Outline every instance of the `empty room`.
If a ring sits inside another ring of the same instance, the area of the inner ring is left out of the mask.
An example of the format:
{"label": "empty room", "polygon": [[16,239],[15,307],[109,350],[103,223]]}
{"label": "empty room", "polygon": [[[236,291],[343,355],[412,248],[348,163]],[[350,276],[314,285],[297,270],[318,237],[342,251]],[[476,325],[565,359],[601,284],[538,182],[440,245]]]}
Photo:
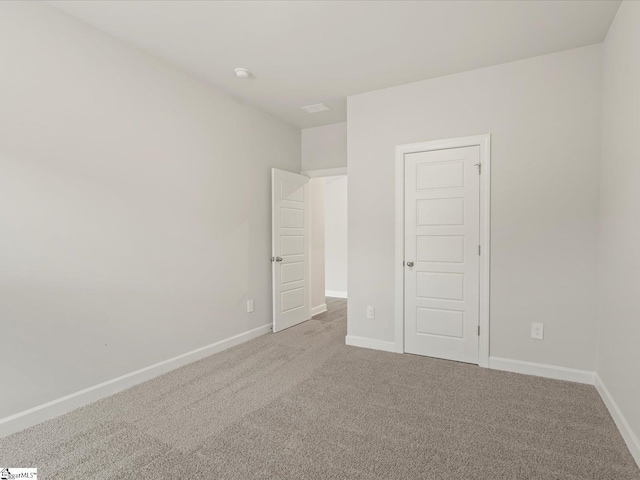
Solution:
{"label": "empty room", "polygon": [[640,0],[231,1],[153,0],[3,0],[0,9],[0,479],[119,479],[123,478],[280,479],[640,480]]}

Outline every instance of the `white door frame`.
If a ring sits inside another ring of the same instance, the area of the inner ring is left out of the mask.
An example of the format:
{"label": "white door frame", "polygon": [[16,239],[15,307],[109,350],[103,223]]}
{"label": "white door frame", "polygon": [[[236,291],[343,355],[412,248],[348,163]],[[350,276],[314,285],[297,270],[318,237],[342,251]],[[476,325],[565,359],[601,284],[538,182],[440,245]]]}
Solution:
{"label": "white door frame", "polygon": [[490,134],[464,137],[396,146],[395,175],[395,202],[396,206],[395,219],[396,238],[395,243],[395,348],[397,353],[404,353],[404,248],[405,236],[404,214],[405,206],[404,169],[405,165],[404,158],[406,154],[463,147],[480,146],[480,243],[481,247],[480,264],[480,288],[479,323],[480,327],[479,344],[479,366],[489,368],[490,322],[490,176],[491,172],[490,157]]}
{"label": "white door frame", "polygon": [[326,177],[344,175],[348,175],[347,167],[337,167],[335,168],[321,169],[302,171],[301,174],[307,176],[311,178]]}

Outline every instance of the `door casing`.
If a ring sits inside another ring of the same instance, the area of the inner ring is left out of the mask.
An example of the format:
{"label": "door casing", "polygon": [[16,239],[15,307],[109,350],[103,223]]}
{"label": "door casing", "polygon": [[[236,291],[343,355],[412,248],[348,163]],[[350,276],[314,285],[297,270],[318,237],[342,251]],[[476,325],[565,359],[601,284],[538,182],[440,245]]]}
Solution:
{"label": "door casing", "polygon": [[490,162],[490,134],[480,135],[402,145],[396,146],[395,181],[395,202],[396,206],[395,219],[395,260],[396,264],[395,273],[395,310],[394,314],[395,330],[395,348],[397,353],[404,353],[404,277],[405,271],[404,264],[405,224],[404,226],[405,194],[404,178],[405,172],[405,154],[473,146],[480,146],[480,246],[481,250],[480,259],[480,288],[479,323],[480,327],[479,342],[479,366],[489,368],[490,334],[490,184],[491,167]]}

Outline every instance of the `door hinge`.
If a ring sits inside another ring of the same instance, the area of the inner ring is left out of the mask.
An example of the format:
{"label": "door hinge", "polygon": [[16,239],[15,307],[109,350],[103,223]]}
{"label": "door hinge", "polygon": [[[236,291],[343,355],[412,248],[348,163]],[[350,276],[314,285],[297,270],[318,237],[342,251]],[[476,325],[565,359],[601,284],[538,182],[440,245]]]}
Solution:
{"label": "door hinge", "polygon": [[476,166],[478,169],[479,176],[481,174],[481,170],[482,164],[480,163],[478,163],[473,166]]}
{"label": "door hinge", "polygon": [[478,255],[481,255],[481,245],[478,245]]}
{"label": "door hinge", "polygon": [[478,333],[478,336],[480,336],[480,325],[478,325],[478,331],[477,329]]}

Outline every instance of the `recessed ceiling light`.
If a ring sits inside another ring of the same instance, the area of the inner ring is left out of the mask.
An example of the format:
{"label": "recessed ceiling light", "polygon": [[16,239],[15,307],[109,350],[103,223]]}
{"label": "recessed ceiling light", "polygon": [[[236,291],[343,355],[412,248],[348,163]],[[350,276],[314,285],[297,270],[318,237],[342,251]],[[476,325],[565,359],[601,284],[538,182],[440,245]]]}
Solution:
{"label": "recessed ceiling light", "polygon": [[331,109],[323,103],[317,103],[319,104],[315,104],[307,106],[301,107],[301,109],[308,113],[316,113],[329,110]]}
{"label": "recessed ceiling light", "polygon": [[241,79],[248,79],[251,75],[251,71],[245,68],[239,67],[234,70],[237,77]]}

